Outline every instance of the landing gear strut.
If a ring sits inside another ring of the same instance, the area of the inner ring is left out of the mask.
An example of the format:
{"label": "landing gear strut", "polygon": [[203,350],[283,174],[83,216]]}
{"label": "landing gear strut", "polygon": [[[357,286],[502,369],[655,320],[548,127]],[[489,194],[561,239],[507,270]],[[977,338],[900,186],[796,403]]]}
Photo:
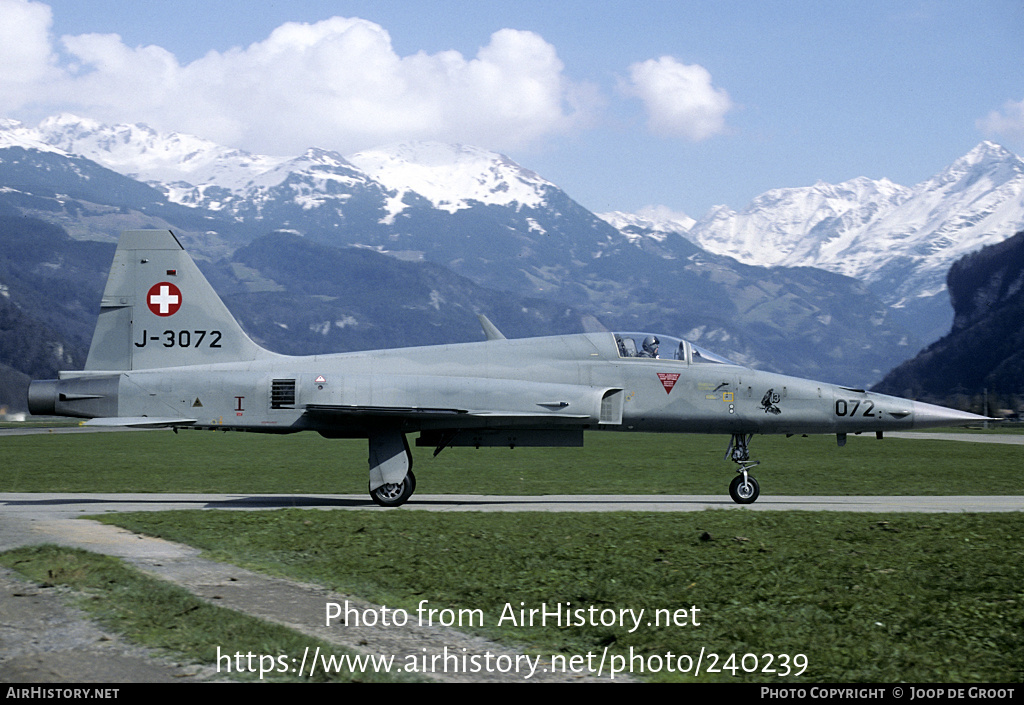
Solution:
{"label": "landing gear strut", "polygon": [[730,441],[725,457],[741,466],[736,471],[740,474],[730,483],[729,492],[731,497],[737,504],[749,504],[755,502],[759,495],[759,485],[757,481],[748,471],[759,464],[759,461],[751,461],[749,457],[749,443],[753,434],[733,434]]}

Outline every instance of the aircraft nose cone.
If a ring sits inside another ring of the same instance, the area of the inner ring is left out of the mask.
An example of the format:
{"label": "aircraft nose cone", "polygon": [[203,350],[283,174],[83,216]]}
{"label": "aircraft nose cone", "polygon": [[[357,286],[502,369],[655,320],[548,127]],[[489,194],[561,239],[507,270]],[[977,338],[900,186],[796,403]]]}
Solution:
{"label": "aircraft nose cone", "polygon": [[916,401],[913,404],[913,428],[920,428],[958,426],[995,420],[984,416]]}

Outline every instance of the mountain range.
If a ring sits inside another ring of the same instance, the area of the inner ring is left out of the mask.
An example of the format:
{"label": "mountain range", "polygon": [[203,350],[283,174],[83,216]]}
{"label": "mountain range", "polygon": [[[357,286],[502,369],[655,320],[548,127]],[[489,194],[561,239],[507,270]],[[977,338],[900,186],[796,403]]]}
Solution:
{"label": "mountain range", "polygon": [[1024,160],[997,144],[985,141],[932,177],[912,187],[901,186],[886,179],[874,180],[862,177],[835,185],[820,182],[810,187],[774,189],[759,196],[740,212],[718,205],[691,225],[675,226],[671,222],[649,221],[652,228],[683,235],[705,250],[733,257],[744,263],[763,266],[815,267],[849,276],[867,284],[889,307],[907,312],[905,319],[918,337],[928,341],[947,331],[952,319],[946,288],[946,275],[953,263],[967,254],[1010,237],[1024,227]]}
{"label": "mountain range", "polygon": [[[313,147],[297,157],[258,156],[188,135],[159,133],[142,125],[109,125],[62,114],[31,128],[10,120],[0,121],[0,217],[34,219],[64,228],[72,241],[113,242],[122,228],[171,227],[188,246],[255,338],[284,352],[316,352],[482,338],[471,314],[484,311],[510,336],[569,332],[597,327],[654,330],[687,337],[752,366],[860,386],[869,384],[948,329],[952,313],[937,273],[948,259],[1010,235],[1024,225],[1021,159],[987,142],[931,179],[913,188],[868,179],[765,193],[738,214],[720,206],[698,220],[591,213],[554,184],[500,155],[468,146],[427,143],[393,145],[346,156]],[[445,307],[462,313],[448,318],[438,315]]]}
{"label": "mountain range", "polygon": [[876,387],[878,391],[962,406],[973,397],[976,404],[985,391],[991,394],[990,409],[977,408],[980,413],[988,414],[992,408],[1020,408],[1020,395],[1024,395],[1024,293],[1024,231],[1013,237],[970,254],[955,263],[948,274],[948,283],[955,314],[953,326],[948,334],[890,372]]}

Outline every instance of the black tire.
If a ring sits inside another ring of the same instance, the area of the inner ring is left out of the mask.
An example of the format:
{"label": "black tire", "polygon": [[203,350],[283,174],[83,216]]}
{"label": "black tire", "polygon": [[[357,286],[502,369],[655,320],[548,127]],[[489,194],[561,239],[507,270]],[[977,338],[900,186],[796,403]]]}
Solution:
{"label": "black tire", "polygon": [[415,490],[416,482],[413,472],[410,470],[403,481],[397,484],[391,483],[385,484],[375,489],[369,491],[370,496],[374,503],[383,507],[397,507],[402,505],[411,497]]}
{"label": "black tire", "polygon": [[729,493],[734,502],[741,504],[749,504],[755,502],[759,495],[759,484],[753,476],[748,475],[746,484],[742,475],[737,475],[730,484]]}

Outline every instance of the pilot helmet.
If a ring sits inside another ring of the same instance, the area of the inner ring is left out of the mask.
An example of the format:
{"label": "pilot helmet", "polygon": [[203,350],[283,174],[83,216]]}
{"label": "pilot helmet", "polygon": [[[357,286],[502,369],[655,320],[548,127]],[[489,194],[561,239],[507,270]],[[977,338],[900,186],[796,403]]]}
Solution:
{"label": "pilot helmet", "polygon": [[642,346],[643,350],[653,356],[658,353],[658,346],[660,342],[657,337],[650,335],[644,339]]}

